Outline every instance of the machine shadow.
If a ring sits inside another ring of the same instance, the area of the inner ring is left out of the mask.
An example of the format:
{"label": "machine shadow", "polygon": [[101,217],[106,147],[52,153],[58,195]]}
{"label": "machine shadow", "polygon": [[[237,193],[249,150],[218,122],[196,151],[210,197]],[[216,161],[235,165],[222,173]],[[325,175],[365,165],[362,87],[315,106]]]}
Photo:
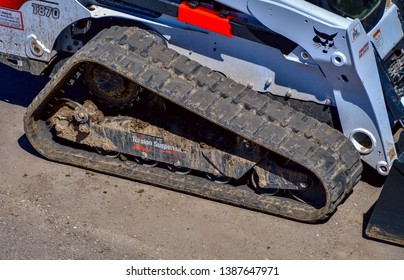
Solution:
{"label": "machine shadow", "polygon": [[0,67],[0,81],[2,85],[0,92],[0,100],[11,104],[18,105],[24,107],[28,107],[28,106],[49,80],[49,78],[38,76],[31,75],[30,73],[18,71],[8,66],[1,64]]}
{"label": "machine shadow", "polygon": [[365,182],[371,186],[376,188],[380,188],[384,185],[386,178],[386,177],[379,174],[374,169],[364,162],[362,160],[363,166],[363,171],[361,177],[361,181]]}
{"label": "machine shadow", "polygon": [[26,135],[27,134],[23,134],[18,140],[18,143],[21,149],[22,149],[32,155],[41,159],[48,160],[40,154],[33,148],[28,139]]}

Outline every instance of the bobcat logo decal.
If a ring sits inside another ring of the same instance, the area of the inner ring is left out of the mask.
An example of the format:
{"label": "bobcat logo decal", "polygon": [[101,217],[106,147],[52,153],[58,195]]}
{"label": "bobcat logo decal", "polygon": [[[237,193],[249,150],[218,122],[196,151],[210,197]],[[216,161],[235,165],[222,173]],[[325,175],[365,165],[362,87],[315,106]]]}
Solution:
{"label": "bobcat logo decal", "polygon": [[338,33],[337,33],[330,35],[320,32],[313,27],[314,31],[316,35],[313,39],[314,45],[318,48],[322,48],[322,52],[326,54],[327,54],[330,49],[336,49],[334,42],[334,39]]}

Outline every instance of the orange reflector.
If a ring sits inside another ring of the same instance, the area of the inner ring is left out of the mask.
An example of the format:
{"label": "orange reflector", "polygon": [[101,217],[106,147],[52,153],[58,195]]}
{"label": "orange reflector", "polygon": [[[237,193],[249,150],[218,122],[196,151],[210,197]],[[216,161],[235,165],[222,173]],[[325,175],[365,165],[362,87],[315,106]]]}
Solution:
{"label": "orange reflector", "polygon": [[179,5],[177,20],[183,22],[217,33],[230,37],[232,37],[231,31],[231,27],[229,21],[231,17],[228,16],[224,18],[220,17],[219,13],[215,11],[202,7],[190,8],[188,2],[184,2]]}

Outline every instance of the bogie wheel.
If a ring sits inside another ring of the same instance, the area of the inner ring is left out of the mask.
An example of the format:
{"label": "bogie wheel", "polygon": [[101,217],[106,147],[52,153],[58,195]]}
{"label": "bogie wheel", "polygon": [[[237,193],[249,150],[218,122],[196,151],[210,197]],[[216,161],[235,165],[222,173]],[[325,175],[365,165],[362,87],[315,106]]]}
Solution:
{"label": "bogie wheel", "polygon": [[158,161],[151,160],[145,159],[139,157],[135,157],[134,159],[136,163],[137,163],[146,167],[153,167],[157,166],[158,162]]}
{"label": "bogie wheel", "polygon": [[326,202],[326,194],[320,183],[312,182],[311,181],[307,187],[307,188],[300,190],[289,190],[289,192],[293,197],[299,201],[314,206],[312,207],[320,208],[324,206]]}
{"label": "bogie wheel", "polygon": [[216,175],[209,173],[205,173],[207,178],[211,181],[218,184],[226,184],[230,182],[231,181],[231,177],[224,176],[220,175]]}
{"label": "bogie wheel", "polygon": [[189,174],[191,171],[191,169],[185,167],[181,167],[175,166],[171,164],[167,164],[167,168],[171,171],[177,174],[184,175]]}
{"label": "bogie wheel", "polygon": [[259,177],[256,171],[254,169],[253,172],[251,174],[250,182],[255,191],[260,194],[270,195],[274,195],[278,193],[279,189],[274,188],[270,188],[262,186],[259,181]]}

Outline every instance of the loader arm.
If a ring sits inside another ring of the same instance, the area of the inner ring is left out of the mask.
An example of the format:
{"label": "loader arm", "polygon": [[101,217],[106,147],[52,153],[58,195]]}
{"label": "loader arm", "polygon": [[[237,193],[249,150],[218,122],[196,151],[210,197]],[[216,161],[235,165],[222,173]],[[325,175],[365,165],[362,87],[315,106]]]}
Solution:
{"label": "loader arm", "polygon": [[[339,115],[344,135],[350,139],[361,154],[362,159],[383,175],[387,175],[397,155],[392,135],[381,83],[378,72],[374,71],[377,67],[375,56],[375,51],[359,19],[354,20],[340,17],[330,12],[304,1],[297,1],[280,0],[276,1],[264,0],[249,0],[248,5],[249,12],[270,29],[281,34],[302,46],[318,64],[327,79],[332,86],[334,94],[334,99]],[[319,38],[318,32],[334,38],[320,39],[329,43],[333,40],[333,45],[329,49],[318,46],[313,38]],[[396,30],[401,30],[391,42],[398,42],[403,36],[397,14],[397,7],[391,7],[395,13],[395,19]],[[289,18],[288,23],[284,22],[283,18]],[[272,11],[269,15],[267,11]]]}

